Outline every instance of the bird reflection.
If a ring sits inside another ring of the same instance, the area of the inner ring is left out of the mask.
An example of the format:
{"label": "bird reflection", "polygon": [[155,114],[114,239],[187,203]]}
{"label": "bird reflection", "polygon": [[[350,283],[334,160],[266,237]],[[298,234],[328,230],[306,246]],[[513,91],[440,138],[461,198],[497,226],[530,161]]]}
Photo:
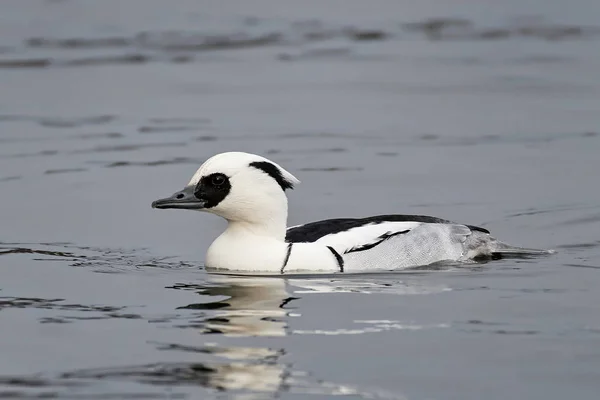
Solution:
{"label": "bird reflection", "polygon": [[[201,327],[203,334],[214,333],[230,336],[283,336],[287,335],[286,308],[294,298],[288,295],[285,280],[276,278],[237,277],[229,276],[214,276],[211,283],[216,286],[206,287],[195,287],[202,296],[225,297],[211,302],[195,303],[180,307],[179,309],[201,310],[210,312],[210,316],[199,321],[195,325]],[[194,288],[194,285],[187,285],[186,289]],[[181,284],[177,288],[184,288]]]}
{"label": "bird reflection", "polygon": [[[201,311],[201,318],[193,322],[190,326],[199,328],[202,334],[218,334],[226,336],[285,336],[287,332],[287,306],[294,298],[288,295],[285,281],[277,278],[222,276],[212,275],[209,282],[202,285],[181,284],[171,287],[177,289],[194,290],[201,295],[203,302],[188,304],[177,309]],[[290,366],[281,362],[280,358],[285,354],[285,350],[261,347],[223,346],[205,344],[200,347],[177,344],[161,344],[159,350],[192,352],[211,356],[222,361],[181,365],[164,364],[151,366],[153,371],[161,370],[170,379],[190,379],[203,386],[223,391],[244,391],[277,393],[283,389],[290,373]],[[143,366],[141,371],[144,376],[148,366]]]}
{"label": "bird reflection", "polygon": [[[285,336],[289,334],[287,321],[291,302],[296,299],[288,294],[288,286],[304,288],[295,292],[314,292],[363,291],[365,286],[363,278],[361,284],[331,280],[296,280],[290,285],[289,281],[280,278],[254,277],[211,276],[210,281],[199,284],[176,284],[168,288],[193,291],[199,294],[199,302],[179,307],[189,324],[177,327],[199,329],[203,335],[189,343],[148,342],[161,352],[181,352],[187,355],[181,359],[171,354],[163,361],[146,364],[77,370],[59,374],[52,383],[66,388],[77,387],[99,381],[108,382],[122,381],[146,384],[152,387],[199,387],[225,393],[233,398],[279,398],[285,392],[327,396],[340,395],[367,398],[398,399],[403,397],[387,393],[368,391],[349,385],[323,381],[295,368],[293,364],[284,361],[290,349],[265,347],[250,347],[246,338],[236,344],[229,340],[225,344],[210,343],[206,340],[213,334],[221,336]],[[200,392],[196,398],[206,398]]]}
{"label": "bird reflection", "polygon": [[[203,344],[159,343],[158,350],[175,351],[198,354],[198,359],[191,363],[161,363],[92,372],[96,378],[123,378],[151,384],[193,384],[232,394],[236,393],[244,396],[267,393],[276,398],[285,392],[290,392],[329,395],[349,395],[396,399],[394,395],[366,392],[352,386],[327,382],[314,378],[283,360],[288,350],[283,348],[249,347],[246,339],[237,346],[230,341],[220,344],[212,344],[207,341],[212,335],[232,337],[266,336],[277,337],[295,334],[305,334],[309,331],[292,331],[288,324],[294,299],[289,293],[331,293],[346,292],[371,293],[375,291],[399,294],[412,294],[411,285],[391,284],[387,281],[370,280],[363,276],[352,279],[340,279],[336,277],[283,279],[276,277],[253,277],[222,275],[209,275],[209,280],[199,284],[176,284],[169,288],[194,291],[199,295],[198,301],[177,308],[184,313],[187,324],[179,327],[197,329],[203,335],[199,340],[206,340]],[[385,327],[368,327],[359,333],[367,333],[374,328],[377,332],[387,329],[395,321],[389,321]],[[365,321],[368,325],[374,321]],[[85,377],[90,377],[88,370]]]}
{"label": "bird reflection", "polygon": [[[79,370],[61,374],[49,383],[67,388],[78,387],[96,381],[126,381],[171,388],[197,386],[228,393],[233,398],[247,399],[264,398],[264,394],[268,394],[270,398],[279,398],[282,393],[289,392],[317,395],[335,395],[354,396],[358,398],[374,398],[394,400],[406,400],[402,397],[381,393],[364,391],[349,385],[337,384],[311,378],[309,374],[293,369],[292,365],[281,362],[280,358],[286,353],[282,350],[275,350],[267,348],[223,347],[212,345],[197,347],[174,345],[160,345],[158,350],[177,350],[213,356],[211,361],[159,363]],[[43,380],[38,386],[47,383]]]}
{"label": "bird reflection", "polygon": [[[216,356],[218,361],[195,362],[189,363],[161,363],[81,370],[60,374],[60,381],[120,380],[131,381],[155,385],[194,385],[224,391],[277,392],[285,388],[284,384],[288,373],[289,366],[278,362],[279,358],[284,352],[263,348],[225,347],[207,346],[200,348],[187,347],[183,350]],[[163,345],[162,350],[175,350],[171,345]]]}

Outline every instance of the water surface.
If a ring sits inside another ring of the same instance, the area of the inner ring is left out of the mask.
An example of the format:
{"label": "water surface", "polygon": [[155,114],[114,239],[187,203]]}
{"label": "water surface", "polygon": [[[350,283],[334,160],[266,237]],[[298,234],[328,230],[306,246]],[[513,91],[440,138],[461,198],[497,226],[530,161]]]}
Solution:
{"label": "water surface", "polygon": [[[0,10],[0,398],[257,398],[506,399],[596,399],[599,388],[600,214],[599,170],[600,34],[598,1],[506,1],[502,2],[445,1],[407,2],[301,2],[177,2],[177,6],[157,1],[5,1]],[[290,196],[290,225],[326,218],[391,213],[426,214],[485,227],[501,239],[521,246],[558,249],[551,257],[368,275],[273,278],[227,277],[206,274],[202,264],[207,247],[225,224],[215,216],[181,211],[156,212],[149,203],[181,188],[201,163],[215,153],[233,150],[256,152],[282,164],[302,181]]]}

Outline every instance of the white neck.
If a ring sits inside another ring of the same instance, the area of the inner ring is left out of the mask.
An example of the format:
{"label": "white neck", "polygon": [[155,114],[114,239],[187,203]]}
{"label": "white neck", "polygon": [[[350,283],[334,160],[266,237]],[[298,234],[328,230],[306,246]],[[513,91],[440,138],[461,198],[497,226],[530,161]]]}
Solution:
{"label": "white neck", "polygon": [[288,246],[285,242],[285,220],[271,218],[260,221],[243,221],[229,220],[226,230],[214,240],[208,250],[206,259],[207,267],[220,269],[249,271],[260,269],[267,271],[278,272],[282,266]]}
{"label": "white neck", "polygon": [[218,210],[220,215],[228,221],[228,225],[226,230],[222,235],[228,235],[232,234],[236,236],[244,235],[265,237],[283,242],[285,240],[288,209],[287,198],[278,186],[272,193],[265,193],[264,199],[248,201],[243,198],[233,199],[236,207],[229,206],[227,210]]}
{"label": "white neck", "polygon": [[228,221],[228,225],[225,231],[222,235],[246,235],[266,237],[283,242],[285,240],[286,230],[286,220],[266,219],[261,221]]}

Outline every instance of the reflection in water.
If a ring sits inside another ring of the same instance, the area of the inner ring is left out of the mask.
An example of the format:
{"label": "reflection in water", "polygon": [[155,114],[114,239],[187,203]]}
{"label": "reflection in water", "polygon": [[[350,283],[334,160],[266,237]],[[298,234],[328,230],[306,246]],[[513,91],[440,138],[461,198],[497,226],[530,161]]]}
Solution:
{"label": "reflection in water", "polygon": [[294,370],[291,365],[281,362],[280,358],[286,353],[282,350],[275,350],[267,348],[232,347],[207,346],[197,348],[170,344],[158,346],[162,350],[174,350],[204,354],[218,357],[217,361],[186,363],[159,363],[135,366],[81,370],[62,374],[53,382],[54,386],[72,386],[92,380],[129,381],[156,386],[198,386],[223,392],[236,398],[266,398],[256,394],[268,394],[268,398],[278,398],[284,393],[319,395],[342,395],[373,399],[404,399],[403,396],[380,391],[367,391],[352,387],[318,380],[303,372]]}
{"label": "reflection in water", "polygon": [[[203,296],[217,297],[216,301],[190,304],[177,308],[181,310],[202,310],[202,320],[195,320],[190,326],[201,329],[204,334],[221,334],[227,336],[283,336],[291,334],[286,319],[291,316],[287,309],[296,298],[288,294],[287,287],[290,282],[303,293],[310,293],[318,286],[320,292],[351,292],[369,293],[376,289],[384,290],[390,287],[385,284],[368,283],[364,277],[354,280],[325,279],[321,280],[297,279],[292,281],[270,277],[245,277],[221,275],[211,275],[211,284],[178,284],[168,288],[182,290],[192,290]],[[241,347],[210,345],[198,347],[175,344],[160,344],[157,349],[198,353],[228,359],[227,363],[143,366],[127,371],[144,383],[160,383],[167,379],[181,379],[187,382],[191,380],[204,386],[220,390],[232,391],[245,390],[255,392],[266,392],[275,397],[284,392],[324,395],[346,395],[370,398],[401,399],[399,395],[361,390],[348,386],[313,380],[308,374],[294,370],[291,364],[282,362],[281,358],[286,354],[286,350],[260,347]],[[396,321],[354,321],[363,325],[371,325],[366,329],[361,329],[360,333],[380,332],[384,330],[400,329]],[[412,290],[405,283],[396,293],[410,294],[429,292],[426,290]],[[419,327],[402,325],[402,329],[419,329]],[[292,331],[296,334],[305,334],[310,332]],[[430,289],[429,291],[443,291],[443,288]],[[124,371],[111,371],[119,376]]]}
{"label": "reflection in water", "polygon": [[290,285],[295,287],[293,294],[318,293],[350,293],[373,294],[407,295],[430,294],[452,291],[448,286],[440,284],[424,283],[416,281],[408,282],[397,278],[405,274],[394,274],[377,273],[373,274],[358,274],[352,279],[342,279],[338,278],[322,279],[317,278],[309,279],[291,279],[287,281]]}
{"label": "reflection in water", "polygon": [[[219,275],[211,277],[215,286],[191,284],[178,284],[169,288],[184,290],[193,290],[204,296],[218,297],[217,301],[189,304],[178,309],[199,310],[203,312],[199,318],[182,327],[200,328],[203,334],[222,334],[228,336],[285,336],[293,333],[297,334],[307,332],[288,329],[286,319],[294,315],[287,311],[289,304],[299,297],[291,297],[286,289],[289,284],[292,294],[356,293],[365,294],[420,295],[446,292],[451,290],[448,286],[427,284],[413,281],[409,282],[388,276],[384,279],[366,275],[352,278],[306,279],[286,279],[267,277],[246,277]],[[401,323],[397,320],[392,326],[369,326],[356,322],[362,326],[337,330],[342,334],[349,333],[373,333],[393,329],[419,329],[424,327]],[[329,330],[326,334],[332,334]]]}
{"label": "reflection in water", "polygon": [[[283,393],[356,396],[370,398],[398,399],[403,397],[322,381],[294,368],[286,356],[290,349],[281,347],[250,347],[247,342],[236,345],[213,344],[223,337],[278,337],[290,335],[324,335],[363,334],[394,330],[407,330],[429,328],[399,321],[353,321],[353,327],[328,330],[292,330],[288,325],[288,319],[297,315],[289,312],[297,295],[332,293],[384,294],[405,295],[443,292],[449,289],[400,280],[407,275],[328,277],[324,276],[287,279],[276,277],[255,277],[219,275],[202,275],[202,281],[194,274],[194,283],[179,283],[166,288],[198,292],[198,302],[177,306],[177,314],[157,318],[156,314],[131,313],[128,306],[113,306],[73,304],[64,299],[53,299],[14,297],[0,297],[0,309],[30,308],[62,312],[69,311],[69,315],[54,314],[38,321],[42,323],[84,322],[90,320],[130,319],[144,322],[165,324],[170,328],[189,328],[198,330],[202,335],[192,343],[166,342],[148,342],[158,356],[152,362],[134,365],[110,365],[99,368],[81,369],[56,373],[18,376],[0,376],[0,397],[32,398],[37,397],[84,397],[101,392],[101,397],[130,398],[154,398],[168,387],[173,396],[186,397],[190,390],[204,398],[213,391],[249,398],[279,397]],[[187,270],[190,266],[186,263],[165,258],[146,257],[138,250],[93,249],[66,244],[38,244],[34,247],[3,243],[0,247],[0,255],[30,254],[67,260],[72,266],[87,267],[94,271],[119,271],[129,273],[143,273],[150,268]],[[133,384],[133,392],[105,392],[106,388],[121,388],[119,381],[129,387]],[[183,357],[162,357],[163,352],[182,353]]]}
{"label": "reflection in water", "polygon": [[204,296],[225,297],[212,302],[204,303],[195,303],[180,307],[182,309],[212,311],[211,317],[203,319],[201,323],[203,333],[216,333],[228,336],[285,336],[287,327],[285,319],[287,313],[285,308],[294,298],[288,296],[285,280],[275,278],[264,278],[217,276],[212,280],[217,286],[209,287],[192,284],[180,284],[172,286],[173,289],[194,290]]}
{"label": "reflection in water", "polygon": [[232,355],[238,358],[248,357],[248,360],[223,363],[219,362],[173,363],[158,363],[145,365],[83,370],[76,371],[62,374],[59,379],[74,380],[125,380],[154,385],[195,385],[222,391],[235,391],[242,390],[260,392],[279,392],[285,379],[285,365],[280,365],[270,360],[270,355],[253,357],[257,355],[255,351],[246,352],[244,348],[227,348],[222,350],[223,355]]}
{"label": "reflection in water", "polygon": [[401,321],[391,320],[355,320],[354,323],[359,327],[352,329],[343,329],[345,328],[324,330],[325,329],[305,330],[294,330],[293,334],[312,335],[324,335],[329,336],[333,335],[337,336],[342,335],[358,335],[370,333],[377,333],[394,330],[419,330],[437,328],[447,328],[451,326],[445,323],[425,325],[419,324],[402,323]]}
{"label": "reflection in water", "polygon": [[[291,375],[287,372],[288,366],[276,362],[282,352],[266,349],[238,348],[233,347],[221,348],[208,346],[204,348],[186,348],[185,351],[195,351],[199,353],[211,354],[236,361],[222,362],[218,361],[183,363],[160,363],[115,367],[85,369],[62,373],[57,376],[13,377],[0,377],[0,398],[80,398],[74,394],[90,385],[104,382],[105,391],[115,386],[115,382],[125,382],[152,385],[139,388],[134,392],[105,394],[93,398],[149,398],[157,396],[152,387],[168,387],[170,392],[177,397],[185,396],[183,391],[185,387],[195,386],[218,391],[270,393],[276,395],[287,388],[286,379]],[[172,346],[167,346],[163,349],[173,350]]]}
{"label": "reflection in water", "polygon": [[197,290],[199,294],[220,297],[218,301],[189,304],[178,309],[203,310],[211,315],[201,315],[201,319],[193,321],[184,327],[200,328],[203,334],[222,334],[226,336],[283,336],[292,334],[301,335],[352,335],[377,333],[394,330],[415,330],[448,328],[450,324],[444,323],[425,325],[395,320],[354,320],[352,326],[326,330],[322,329],[305,330],[301,329],[289,329],[285,319],[296,314],[287,313],[286,308],[290,302],[298,298],[289,296],[285,286],[289,285],[292,294],[358,293],[365,294],[420,295],[446,292],[451,290],[448,286],[402,281],[392,275],[380,280],[372,275],[365,274],[350,278],[333,277],[328,279],[290,279],[255,277],[215,276],[212,280],[220,285],[212,287],[180,284],[170,287],[176,289]]}
{"label": "reflection in water", "polygon": [[[278,398],[284,393],[327,396],[338,395],[377,399],[403,399],[399,395],[361,389],[349,386],[326,382],[294,369],[293,365],[283,360],[287,350],[280,348],[240,346],[231,345],[148,342],[160,354],[156,362],[137,365],[123,365],[74,370],[55,374],[37,374],[33,376],[0,376],[0,397],[35,398],[70,398],[89,397],[90,393],[99,398],[157,398],[168,389],[170,398],[188,397],[192,392],[196,398],[221,398],[224,391],[229,398]],[[295,298],[288,295],[286,280],[280,278],[212,276],[210,281],[197,284],[177,284],[167,288],[171,289],[195,291],[203,297],[215,297],[214,301],[189,304],[177,309],[193,313],[194,321],[187,327],[200,328],[203,334],[213,334],[197,340],[201,343],[209,337],[218,340],[214,335],[235,336],[284,336],[289,334],[286,318],[290,316],[286,310]],[[5,306],[50,307],[65,307],[61,300],[11,299]],[[165,352],[185,352],[185,361],[163,362],[160,353]],[[115,388],[128,388],[121,392],[114,392]],[[309,281],[295,280],[298,285]],[[341,282],[331,283],[337,287]]]}
{"label": "reflection in water", "polygon": [[[168,390],[171,398],[188,397],[190,390],[198,396],[193,398],[222,398],[221,392],[227,392],[228,398],[278,398],[284,393],[319,395],[342,395],[373,399],[405,399],[401,395],[378,391],[365,391],[351,386],[332,383],[316,379],[303,372],[294,370],[291,365],[281,362],[284,351],[265,348],[207,346],[201,347],[183,346],[176,344],[163,344],[158,346],[158,350],[182,351],[201,354],[205,358],[215,358],[208,361],[159,363],[102,368],[83,369],[64,373],[54,376],[44,376],[40,373],[33,376],[9,377],[0,377],[0,398],[92,398],[81,393],[91,386],[94,394],[93,398],[164,398],[164,390]],[[112,387],[122,388],[117,382],[127,383],[135,391],[120,392],[104,392]],[[217,392],[212,397],[206,392],[193,391],[195,386]],[[141,384],[145,386],[131,386],[131,384]]]}

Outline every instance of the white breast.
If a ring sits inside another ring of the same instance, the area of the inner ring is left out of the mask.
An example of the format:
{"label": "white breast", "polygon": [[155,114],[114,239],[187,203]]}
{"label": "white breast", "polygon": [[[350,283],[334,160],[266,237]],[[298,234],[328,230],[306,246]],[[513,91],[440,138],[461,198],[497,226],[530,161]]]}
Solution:
{"label": "white breast", "polygon": [[284,261],[286,254],[287,245],[280,241],[268,237],[247,235],[236,235],[227,230],[213,242],[207,251],[206,260],[206,266],[211,269],[218,269],[248,272],[269,272],[278,273]]}

